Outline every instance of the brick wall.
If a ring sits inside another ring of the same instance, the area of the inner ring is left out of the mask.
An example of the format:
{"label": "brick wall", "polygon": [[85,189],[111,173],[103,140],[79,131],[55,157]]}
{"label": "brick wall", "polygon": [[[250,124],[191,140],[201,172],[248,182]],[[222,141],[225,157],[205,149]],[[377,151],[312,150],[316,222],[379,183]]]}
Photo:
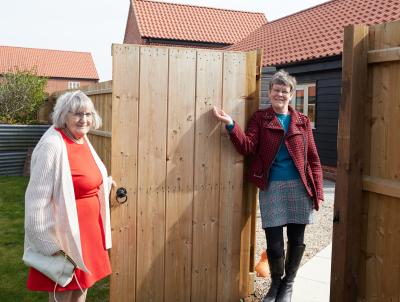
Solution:
{"label": "brick wall", "polygon": [[132,4],[130,4],[129,12],[126,27],[124,41],[124,43],[129,44],[138,44],[142,45],[146,43],[145,42],[144,39],[142,39],[140,34],[137,21],[134,13]]}
{"label": "brick wall", "polygon": [[46,91],[48,94],[52,94],[53,92],[67,90],[68,88],[68,82],[80,82],[80,87],[81,87],[96,83],[99,81],[95,80],[91,80],[73,79],[48,79],[47,88],[46,86]]}

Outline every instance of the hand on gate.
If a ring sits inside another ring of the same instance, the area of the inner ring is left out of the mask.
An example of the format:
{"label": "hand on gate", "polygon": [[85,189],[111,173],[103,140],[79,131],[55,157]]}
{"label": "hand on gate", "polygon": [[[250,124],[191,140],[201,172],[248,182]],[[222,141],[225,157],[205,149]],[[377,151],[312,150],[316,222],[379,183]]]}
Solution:
{"label": "hand on gate", "polygon": [[220,121],[227,125],[232,124],[233,124],[233,119],[221,109],[214,106],[213,109],[213,113],[216,118]]}

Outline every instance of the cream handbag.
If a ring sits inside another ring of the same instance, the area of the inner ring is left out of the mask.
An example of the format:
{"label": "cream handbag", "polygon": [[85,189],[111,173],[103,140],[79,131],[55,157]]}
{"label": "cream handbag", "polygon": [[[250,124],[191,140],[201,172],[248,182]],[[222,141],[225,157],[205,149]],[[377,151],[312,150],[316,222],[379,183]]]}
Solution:
{"label": "cream handbag", "polygon": [[61,251],[55,255],[51,256],[46,256],[28,249],[24,252],[23,260],[26,265],[36,269],[49,278],[57,284],[63,287],[67,286],[72,280],[74,275],[74,271],[76,266],[70,257],[68,257],[65,253]]}

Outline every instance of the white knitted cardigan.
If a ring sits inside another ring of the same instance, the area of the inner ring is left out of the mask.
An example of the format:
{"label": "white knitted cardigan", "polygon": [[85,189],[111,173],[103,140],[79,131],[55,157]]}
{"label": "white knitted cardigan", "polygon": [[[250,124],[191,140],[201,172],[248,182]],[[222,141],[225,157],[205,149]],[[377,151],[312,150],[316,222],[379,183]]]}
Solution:
{"label": "white knitted cardigan", "polygon": [[[31,175],[25,195],[25,230],[24,253],[29,249],[50,256],[61,249],[70,256],[80,269],[88,272],[83,260],[75,198],[71,173],[66,146],[61,134],[52,126],[44,134],[33,151],[31,162]],[[85,137],[97,165],[102,175],[103,182],[99,191],[100,209],[104,229],[106,250],[111,248],[111,231],[110,220],[109,195],[112,178],[107,176],[107,170],[87,138]]]}

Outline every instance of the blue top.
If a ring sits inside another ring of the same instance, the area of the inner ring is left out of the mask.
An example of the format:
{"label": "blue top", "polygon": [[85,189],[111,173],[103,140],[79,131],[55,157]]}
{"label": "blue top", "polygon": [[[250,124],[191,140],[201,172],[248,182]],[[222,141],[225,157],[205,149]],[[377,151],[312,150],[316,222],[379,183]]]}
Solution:
{"label": "blue top", "polygon": [[[282,180],[291,180],[300,178],[299,172],[295,166],[293,161],[283,140],[274,161],[271,166],[269,176],[269,180],[275,180],[273,181]],[[284,130],[286,136],[290,124],[291,118],[290,114],[276,114],[277,117]]]}

